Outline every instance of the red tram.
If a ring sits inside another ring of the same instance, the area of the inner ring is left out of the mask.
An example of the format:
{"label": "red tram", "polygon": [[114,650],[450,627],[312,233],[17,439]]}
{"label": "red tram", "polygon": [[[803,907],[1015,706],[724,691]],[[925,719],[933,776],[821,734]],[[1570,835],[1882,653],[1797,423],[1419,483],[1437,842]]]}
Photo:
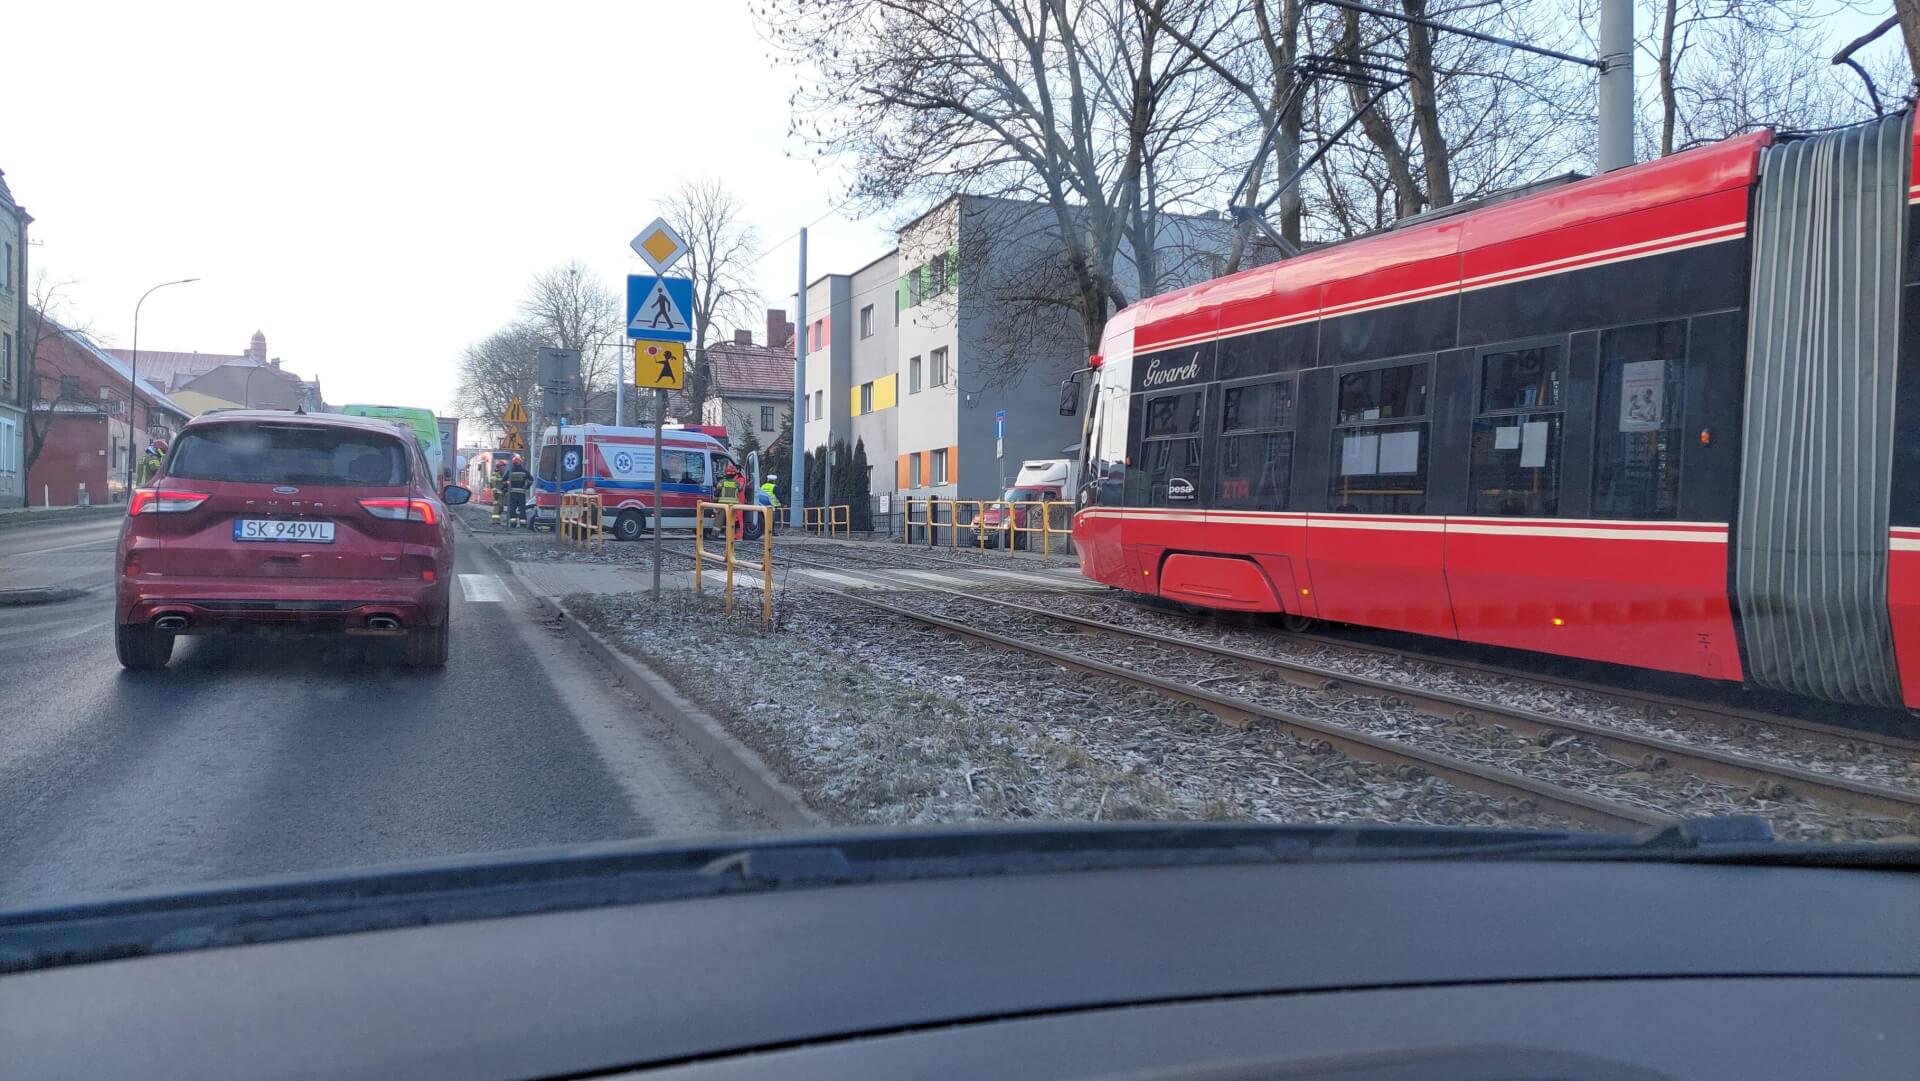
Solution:
{"label": "red tram", "polygon": [[1920,182],[1920,138],[1911,113],[1815,137],[1757,133],[1594,178],[1461,209],[1148,300],[1117,313],[1095,358],[1074,533],[1086,576],[1112,586],[1214,608],[1285,613],[1737,681],[1845,702],[1920,708]]}

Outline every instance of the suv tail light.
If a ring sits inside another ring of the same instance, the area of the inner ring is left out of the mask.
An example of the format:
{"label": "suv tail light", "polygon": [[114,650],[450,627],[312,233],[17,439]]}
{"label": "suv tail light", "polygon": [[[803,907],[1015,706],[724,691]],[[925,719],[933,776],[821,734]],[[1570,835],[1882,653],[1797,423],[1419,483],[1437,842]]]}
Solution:
{"label": "suv tail light", "polygon": [[437,515],[433,504],[425,500],[401,498],[371,498],[359,500],[360,505],[374,517],[395,521],[411,521],[429,525],[437,524]]}
{"label": "suv tail light", "polygon": [[134,489],[129,505],[129,517],[146,514],[190,512],[211,498],[208,494],[165,491],[148,488]]}

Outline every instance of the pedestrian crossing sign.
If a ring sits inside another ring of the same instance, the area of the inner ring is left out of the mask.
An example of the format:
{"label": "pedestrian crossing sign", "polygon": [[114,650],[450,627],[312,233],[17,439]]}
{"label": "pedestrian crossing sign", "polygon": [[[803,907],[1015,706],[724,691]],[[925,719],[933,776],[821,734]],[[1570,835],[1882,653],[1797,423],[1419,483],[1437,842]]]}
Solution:
{"label": "pedestrian crossing sign", "polygon": [[684,389],[685,377],[684,347],[681,343],[667,341],[637,340],[634,344],[634,382],[636,387],[644,389],[673,390]]}
{"label": "pedestrian crossing sign", "polygon": [[693,288],[691,279],[684,277],[658,277],[650,275],[631,275],[628,279],[627,304],[627,336],[632,339],[646,339],[656,341],[688,342],[693,338],[690,316],[693,306]]}

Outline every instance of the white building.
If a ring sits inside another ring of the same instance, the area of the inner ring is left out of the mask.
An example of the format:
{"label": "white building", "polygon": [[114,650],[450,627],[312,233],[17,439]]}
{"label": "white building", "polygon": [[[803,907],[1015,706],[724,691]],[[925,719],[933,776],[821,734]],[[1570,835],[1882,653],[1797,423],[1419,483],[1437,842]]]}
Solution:
{"label": "white building", "polygon": [[0,172],[0,507],[26,503],[24,479],[27,424],[32,401],[30,344],[27,340],[29,299],[28,283],[27,228],[33,219],[15,201]]}

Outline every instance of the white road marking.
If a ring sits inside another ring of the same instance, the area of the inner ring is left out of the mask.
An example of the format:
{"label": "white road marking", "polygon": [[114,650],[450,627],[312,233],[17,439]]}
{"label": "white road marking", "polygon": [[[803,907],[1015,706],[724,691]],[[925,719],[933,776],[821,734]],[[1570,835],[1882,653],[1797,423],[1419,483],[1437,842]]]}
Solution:
{"label": "white road marking", "polygon": [[972,580],[962,577],[921,570],[902,570],[887,571],[888,574],[901,576],[912,580],[916,580],[944,586],[961,586],[974,584]]}
{"label": "white road marking", "polygon": [[1062,575],[1047,576],[1039,574],[990,568],[982,568],[983,573],[1024,583],[1044,585],[1050,587],[1056,587],[1064,583],[1073,584],[1080,580],[1078,576],[1070,577]]}
{"label": "white road marking", "polygon": [[795,571],[811,580],[821,581],[847,588],[864,588],[874,584],[867,580],[811,568],[803,568]]}
{"label": "white road marking", "polygon": [[8,558],[13,558],[66,551],[73,549],[100,546],[117,547],[118,539],[116,535],[64,545],[18,552],[7,553]]}
{"label": "white road marking", "polygon": [[458,574],[464,599],[470,603],[504,602],[508,599],[505,587],[494,574]]}
{"label": "white road marking", "polygon": [[[72,626],[72,620],[41,626],[0,630],[0,639],[25,634],[33,634],[30,640],[0,645],[0,649],[11,649],[37,645],[49,642],[62,641],[88,633],[108,625],[107,621],[97,620],[76,626]],[[68,631],[55,631],[60,627],[71,627]]]}

